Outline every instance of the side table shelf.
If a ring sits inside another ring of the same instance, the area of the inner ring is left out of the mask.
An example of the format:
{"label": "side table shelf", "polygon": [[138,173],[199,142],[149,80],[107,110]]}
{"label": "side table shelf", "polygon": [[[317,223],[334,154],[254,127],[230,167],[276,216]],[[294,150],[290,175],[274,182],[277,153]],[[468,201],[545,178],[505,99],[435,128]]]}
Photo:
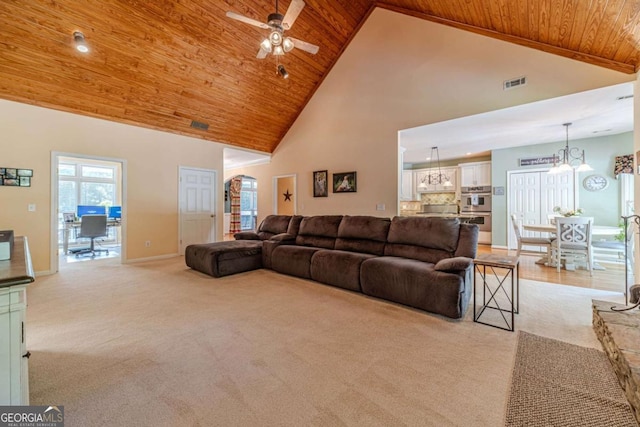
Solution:
{"label": "side table shelf", "polygon": [[[474,261],[473,299],[474,303],[474,322],[514,332],[515,316],[519,311],[519,258],[515,256],[502,256],[494,254],[481,254]],[[481,280],[482,292],[482,302],[477,301],[480,282]]]}

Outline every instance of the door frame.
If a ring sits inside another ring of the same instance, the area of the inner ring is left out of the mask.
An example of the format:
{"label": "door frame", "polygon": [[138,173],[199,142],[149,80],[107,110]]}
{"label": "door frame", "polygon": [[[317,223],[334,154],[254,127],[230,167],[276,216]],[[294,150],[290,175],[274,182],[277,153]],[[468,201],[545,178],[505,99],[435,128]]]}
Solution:
{"label": "door frame", "polygon": [[273,206],[273,215],[277,214],[278,204],[278,196],[279,198],[278,189],[278,178],[286,178],[293,177],[293,194],[295,202],[294,203],[294,215],[297,215],[297,174],[293,173],[294,174],[287,174],[274,176],[272,180]]}
{"label": "door frame", "polygon": [[[182,178],[183,172],[189,170],[201,172],[208,172],[212,173],[213,177],[211,189],[213,193],[213,207],[214,223],[213,227],[214,231],[213,241],[217,241],[218,231],[218,205],[220,196],[217,185],[218,179],[218,175],[217,170],[179,165],[178,168],[178,197],[177,201],[178,209],[178,255],[184,255],[184,250],[182,247],[182,207],[181,203],[182,199]],[[224,193],[224,186],[222,190]]]}
{"label": "door frame", "polygon": [[50,273],[57,273],[59,269],[58,234],[58,202],[59,198],[58,191],[59,186],[58,165],[60,157],[69,157],[112,162],[121,164],[121,198],[122,216],[120,228],[121,238],[120,263],[124,263],[127,258],[127,179],[127,161],[126,159],[66,152],[51,151],[51,187],[50,192],[51,196],[50,215]]}

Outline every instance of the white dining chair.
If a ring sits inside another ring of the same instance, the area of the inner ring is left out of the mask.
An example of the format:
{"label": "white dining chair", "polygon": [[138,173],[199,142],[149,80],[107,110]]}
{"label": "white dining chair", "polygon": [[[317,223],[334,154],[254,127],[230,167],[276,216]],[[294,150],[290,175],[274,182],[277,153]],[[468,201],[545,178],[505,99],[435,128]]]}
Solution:
{"label": "white dining chair", "polygon": [[551,242],[552,255],[555,260],[557,271],[560,272],[561,262],[563,258],[566,262],[567,258],[584,257],[587,267],[591,275],[593,275],[592,227],[593,221],[593,217],[558,217],[556,220],[556,239]]}
{"label": "white dining chair", "polygon": [[522,251],[523,245],[544,247],[546,250],[547,261],[548,259],[550,261],[551,238],[539,237],[526,237],[522,236],[517,220],[516,214],[512,214],[511,217],[513,228],[516,236],[517,242],[517,251],[516,256],[519,256]]}

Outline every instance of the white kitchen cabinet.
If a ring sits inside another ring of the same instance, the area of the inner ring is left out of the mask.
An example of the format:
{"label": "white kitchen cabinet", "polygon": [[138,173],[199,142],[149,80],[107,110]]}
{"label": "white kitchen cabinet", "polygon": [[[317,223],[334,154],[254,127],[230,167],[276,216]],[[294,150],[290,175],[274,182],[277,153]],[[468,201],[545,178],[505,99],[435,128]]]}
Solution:
{"label": "white kitchen cabinet", "polygon": [[25,237],[15,237],[14,246],[10,260],[0,262],[0,405],[21,406],[29,405],[28,353],[26,349],[25,329],[26,305],[26,284],[33,281],[33,273]]}
{"label": "white kitchen cabinet", "polygon": [[471,163],[459,164],[460,172],[460,184],[462,187],[483,186],[491,186],[491,162],[475,162]]}
{"label": "white kitchen cabinet", "polygon": [[[414,170],[414,181],[416,192],[420,193],[431,192],[455,192],[457,187],[457,167],[442,167],[438,170],[438,168]],[[452,185],[450,186],[444,186],[444,183],[433,183],[429,185],[427,180],[425,178],[430,174],[437,174],[440,172],[448,178]],[[427,188],[420,188],[420,185],[424,180],[427,185]]]}
{"label": "white kitchen cabinet", "polygon": [[400,200],[414,200],[413,187],[413,180],[414,182],[413,176],[414,174],[412,170],[403,170],[402,172],[401,189]]}

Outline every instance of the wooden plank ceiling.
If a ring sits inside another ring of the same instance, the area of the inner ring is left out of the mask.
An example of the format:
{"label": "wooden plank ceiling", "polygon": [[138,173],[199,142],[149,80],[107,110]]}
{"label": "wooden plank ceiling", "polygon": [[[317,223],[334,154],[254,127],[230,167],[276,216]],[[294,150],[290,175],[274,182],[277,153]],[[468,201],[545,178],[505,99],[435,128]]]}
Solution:
{"label": "wooden plank ceiling", "polygon": [[[224,13],[231,11],[264,22],[268,14],[275,11],[275,1],[241,0],[1,0],[0,5],[0,98],[201,138],[265,152],[273,151],[373,8],[377,6],[628,73],[634,73],[639,65],[640,0],[384,0],[306,0],[306,5],[288,35],[320,46],[319,54],[314,55],[295,49],[281,58],[291,77],[285,80],[277,76],[274,56],[256,60],[257,47],[267,31],[227,18]],[[82,31],[91,50],[87,55],[74,50],[73,31]],[[191,128],[192,119],[208,124],[208,130]],[[279,1],[280,12],[287,10],[290,0]]]}

